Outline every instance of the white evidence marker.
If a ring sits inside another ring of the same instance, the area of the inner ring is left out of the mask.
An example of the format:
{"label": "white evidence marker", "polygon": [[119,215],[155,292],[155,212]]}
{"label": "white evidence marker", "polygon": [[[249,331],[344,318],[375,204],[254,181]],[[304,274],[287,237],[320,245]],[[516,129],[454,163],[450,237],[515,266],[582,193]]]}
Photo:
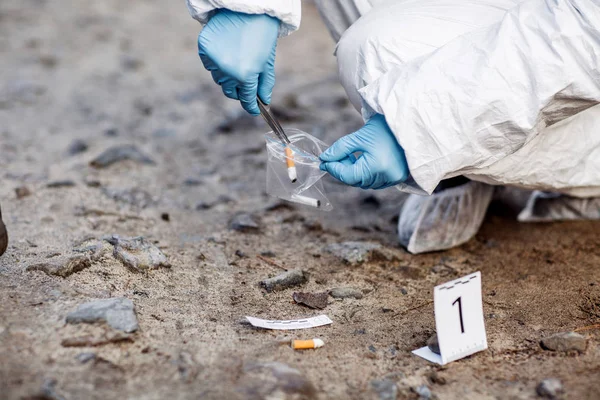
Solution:
{"label": "white evidence marker", "polygon": [[251,325],[265,329],[284,330],[301,329],[312,328],[330,324],[334,322],[325,315],[321,315],[316,317],[292,320],[268,320],[247,316],[245,317]]}
{"label": "white evidence marker", "polygon": [[434,308],[437,334],[441,355],[432,352],[427,346],[413,351],[413,354],[435,363],[442,365],[465,357],[488,348],[482,305],[481,273],[477,272],[469,275],[435,287],[434,292]]}

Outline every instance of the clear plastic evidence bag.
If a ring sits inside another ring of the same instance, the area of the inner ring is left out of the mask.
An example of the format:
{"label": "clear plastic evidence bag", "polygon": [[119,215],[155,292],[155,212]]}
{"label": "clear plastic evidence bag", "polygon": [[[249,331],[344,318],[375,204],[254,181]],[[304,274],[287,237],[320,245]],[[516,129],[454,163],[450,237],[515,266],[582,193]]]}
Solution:
{"label": "clear plastic evidence bag", "polygon": [[286,145],[272,132],[265,134],[268,157],[267,164],[267,194],[285,200],[309,206],[325,211],[331,211],[333,207],[325,195],[321,179],[326,173],[319,169],[320,161],[318,156],[328,146],[318,139],[302,131],[295,129],[286,129],[290,143]]}

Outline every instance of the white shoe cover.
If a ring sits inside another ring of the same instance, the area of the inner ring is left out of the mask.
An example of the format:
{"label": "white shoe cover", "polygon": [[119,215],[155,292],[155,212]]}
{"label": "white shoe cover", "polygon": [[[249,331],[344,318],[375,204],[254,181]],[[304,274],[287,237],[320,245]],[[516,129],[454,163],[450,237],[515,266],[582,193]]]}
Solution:
{"label": "white shoe cover", "polygon": [[400,213],[398,225],[398,233],[400,242],[411,253],[415,254],[447,249],[457,246],[471,239],[477,232],[483,221],[494,191],[494,187],[480,182],[471,181],[462,185],[443,190],[430,196],[423,196],[411,194],[405,202]]}
{"label": "white shoe cover", "polygon": [[525,207],[518,216],[519,222],[544,222],[566,220],[593,220],[600,219],[600,197],[584,198],[579,198],[553,193],[536,191],[531,194]]}

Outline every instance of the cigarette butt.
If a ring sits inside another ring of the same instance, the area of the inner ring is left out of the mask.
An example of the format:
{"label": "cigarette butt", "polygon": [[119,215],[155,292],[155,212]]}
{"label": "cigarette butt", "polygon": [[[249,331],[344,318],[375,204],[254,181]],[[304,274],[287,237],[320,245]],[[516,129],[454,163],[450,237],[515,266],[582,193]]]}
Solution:
{"label": "cigarette butt", "polygon": [[309,349],[314,349],[319,348],[324,346],[324,344],[323,340],[316,338],[315,338],[311,340],[292,340],[291,344],[292,348],[296,350]]}
{"label": "cigarette butt", "polygon": [[288,175],[292,183],[295,183],[297,179],[297,172],[294,161],[293,157],[293,153],[292,149],[288,146],[285,147],[286,163],[287,167]]}
{"label": "cigarette butt", "polygon": [[321,203],[320,200],[305,196],[300,195],[292,194],[291,197],[292,200],[297,202],[303,204],[317,208],[320,207]]}

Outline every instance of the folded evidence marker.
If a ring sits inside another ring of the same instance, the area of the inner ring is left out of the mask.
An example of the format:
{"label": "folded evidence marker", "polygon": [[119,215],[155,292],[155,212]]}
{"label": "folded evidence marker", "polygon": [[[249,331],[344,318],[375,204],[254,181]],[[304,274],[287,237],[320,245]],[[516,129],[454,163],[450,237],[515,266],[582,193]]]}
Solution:
{"label": "folded evidence marker", "polygon": [[486,349],[488,348],[483,313],[481,287],[481,273],[477,272],[462,278],[434,287],[434,308],[437,333],[440,351],[439,355],[431,351],[427,346],[413,351],[414,354],[429,361],[443,365]]}

